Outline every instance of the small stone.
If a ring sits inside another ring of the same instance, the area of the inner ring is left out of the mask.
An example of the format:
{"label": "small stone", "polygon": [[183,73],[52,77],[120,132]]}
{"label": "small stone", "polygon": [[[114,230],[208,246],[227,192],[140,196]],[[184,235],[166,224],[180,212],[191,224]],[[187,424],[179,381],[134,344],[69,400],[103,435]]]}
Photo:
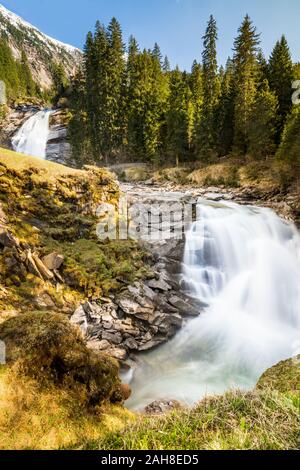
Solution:
{"label": "small stone", "polygon": [[119,345],[122,341],[122,336],[120,333],[116,332],[110,332],[104,331],[102,334],[102,339],[105,340],[109,341],[111,343]]}
{"label": "small stone", "polygon": [[87,347],[90,349],[97,351],[104,351],[110,348],[111,346],[111,344],[106,340],[102,340],[100,341],[96,339],[92,339],[92,340],[87,341]]}
{"label": "small stone", "polygon": [[166,292],[170,290],[171,290],[171,286],[163,279],[161,278],[158,280],[155,279],[148,281],[148,286],[153,289],[157,289]]}
{"label": "small stone", "polygon": [[4,229],[0,229],[0,244],[4,246],[5,247],[11,248],[15,247],[19,247],[20,243],[18,239],[15,237],[14,237],[12,233]]}
{"label": "small stone", "polygon": [[182,407],[181,403],[176,400],[157,400],[148,405],[145,409],[146,414],[163,414]]}
{"label": "small stone", "polygon": [[107,354],[111,356],[120,361],[125,361],[128,355],[128,354],[126,350],[121,348],[110,348],[105,351],[106,353]]}
{"label": "small stone", "polygon": [[44,257],[43,258],[42,260],[45,266],[50,270],[59,270],[61,266],[64,261],[64,256],[59,254],[55,252],[52,253]]}

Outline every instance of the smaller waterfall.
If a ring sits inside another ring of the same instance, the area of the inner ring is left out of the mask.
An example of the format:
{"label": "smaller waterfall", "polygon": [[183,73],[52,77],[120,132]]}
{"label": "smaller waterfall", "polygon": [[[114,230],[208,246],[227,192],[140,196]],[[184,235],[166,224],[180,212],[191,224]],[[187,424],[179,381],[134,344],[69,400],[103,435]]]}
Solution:
{"label": "smaller waterfall", "polygon": [[14,150],[21,153],[45,159],[46,157],[46,149],[49,132],[49,119],[52,112],[51,110],[42,110],[30,117],[20,128],[12,139],[12,145]]}

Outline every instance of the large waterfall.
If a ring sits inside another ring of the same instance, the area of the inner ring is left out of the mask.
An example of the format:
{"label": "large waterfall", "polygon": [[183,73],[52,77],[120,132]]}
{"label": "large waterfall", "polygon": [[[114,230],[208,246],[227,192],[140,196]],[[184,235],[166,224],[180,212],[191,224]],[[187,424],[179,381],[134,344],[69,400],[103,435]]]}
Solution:
{"label": "large waterfall", "polygon": [[192,293],[208,305],[204,312],[197,318],[188,322],[184,329],[171,341],[162,347],[143,356],[132,381],[133,395],[127,405],[139,409],[156,399],[177,399],[192,405],[207,394],[220,393],[232,388],[251,389],[264,371],[279,361],[300,353],[300,237],[294,225],[281,220],[272,210],[242,206],[232,203],[211,203],[203,201],[200,206],[198,221],[192,225],[187,235],[183,267],[183,277],[190,287]]}
{"label": "large waterfall", "polygon": [[12,139],[12,145],[15,151],[28,155],[39,157],[45,160],[46,156],[46,149],[49,132],[49,118],[51,114],[52,110],[42,110],[30,117],[20,128]]}

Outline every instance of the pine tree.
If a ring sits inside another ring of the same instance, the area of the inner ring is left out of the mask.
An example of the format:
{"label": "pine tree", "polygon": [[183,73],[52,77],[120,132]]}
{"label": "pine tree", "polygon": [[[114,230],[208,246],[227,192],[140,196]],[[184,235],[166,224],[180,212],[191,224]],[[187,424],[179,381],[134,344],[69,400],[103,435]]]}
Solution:
{"label": "pine tree", "polygon": [[20,69],[19,76],[19,81],[25,95],[26,96],[32,97],[36,94],[37,90],[36,89],[36,85],[32,77],[31,71],[28,60],[27,56],[24,50],[22,50],[21,55]]}
{"label": "pine tree", "polygon": [[168,56],[165,56],[162,68],[163,68],[163,71],[167,73],[171,71],[171,67],[170,62],[168,58]]}
{"label": "pine tree", "polygon": [[288,184],[292,180],[300,178],[300,135],[299,131],[300,127],[300,105],[296,105],[293,109],[292,113],[288,116],[287,122],[282,135],[282,142],[276,154],[277,161],[279,162],[283,181]]}
{"label": "pine tree", "polygon": [[84,48],[84,62],[85,84],[86,88],[85,93],[86,102],[85,109],[87,116],[87,121],[88,135],[92,155],[95,162],[99,162],[102,156],[102,149],[101,145],[102,139],[102,126],[101,124],[103,119],[102,115],[103,107],[102,108],[103,96],[106,94],[105,81],[106,74],[104,66],[107,54],[107,36],[104,27],[97,21],[94,35],[89,31]]}
{"label": "pine tree", "polygon": [[156,42],[155,44],[152,53],[153,57],[157,60],[161,68],[163,65],[163,59],[159,45]]}
{"label": "pine tree", "polygon": [[86,106],[86,87],[84,71],[80,67],[71,83],[71,95],[69,101],[70,110],[72,115],[68,126],[68,138],[71,144],[72,158],[70,162],[67,163],[74,164],[79,168],[86,164],[93,163],[89,130],[87,119]]}
{"label": "pine tree", "polygon": [[125,117],[125,95],[126,75],[125,52],[125,48],[122,37],[121,25],[114,17],[108,27],[107,33],[108,41],[107,74],[107,82],[108,88],[104,105],[105,113],[105,122],[103,123],[105,130],[105,140],[103,143],[103,150],[107,162],[109,157],[116,156],[123,142],[124,135]]}
{"label": "pine tree", "polygon": [[207,157],[215,151],[216,128],[215,117],[215,113],[219,98],[220,88],[220,84],[218,74],[217,54],[216,45],[218,39],[216,22],[213,16],[211,14],[203,41],[204,49],[202,54],[203,62],[203,66],[202,70],[203,76],[203,97],[202,116],[198,136],[198,150],[200,155]]}
{"label": "pine tree", "polygon": [[13,57],[12,52],[6,40],[0,37],[0,79],[5,83],[6,87],[7,99],[12,100],[17,98],[19,94],[20,85],[19,78],[19,71],[16,62]]}
{"label": "pine tree", "polygon": [[277,98],[274,93],[270,91],[268,81],[265,79],[258,89],[256,97],[252,107],[249,125],[249,153],[253,158],[258,159],[266,158],[266,157],[274,155],[276,147],[275,143],[276,119],[278,108],[278,103]]}
{"label": "pine tree", "polygon": [[265,80],[269,80],[268,65],[268,63],[261,49],[258,50],[257,59],[257,72],[256,76],[257,84],[258,88],[261,84],[264,84]]}
{"label": "pine tree", "polygon": [[290,112],[292,107],[292,84],[294,75],[293,72],[293,65],[289,48],[286,38],[282,36],[281,40],[277,42],[272,52],[269,62],[268,76],[271,89],[277,96],[279,105],[279,117],[276,138],[277,136],[277,143],[280,143],[280,138],[287,116]]}
{"label": "pine tree", "polygon": [[235,92],[235,130],[234,141],[235,151],[242,154],[246,154],[248,149],[249,137],[249,126],[251,110],[256,96],[257,76],[257,50],[259,43],[259,36],[248,15],[247,14],[239,30],[239,34],[234,43],[234,60],[235,76],[234,78],[236,91]]}
{"label": "pine tree", "polygon": [[216,113],[216,118],[218,126],[217,135],[217,148],[219,157],[227,155],[231,152],[233,143],[234,133],[234,117],[235,99],[234,76],[234,67],[232,59],[228,58],[221,85],[221,89],[220,98]]}
{"label": "pine tree", "polygon": [[199,125],[201,120],[201,116],[203,103],[203,77],[201,64],[200,64],[195,60],[192,65],[191,73],[189,79],[189,84],[191,92],[192,108],[193,117],[192,118],[192,139],[191,146],[194,152],[196,147],[198,135],[197,134],[199,130]]}
{"label": "pine tree", "polygon": [[63,95],[66,90],[67,86],[69,85],[65,70],[62,64],[63,63],[59,63],[55,62],[51,64],[51,69],[53,81],[54,92],[57,98],[57,99]]}
{"label": "pine tree", "polygon": [[162,146],[162,127],[166,108],[168,89],[168,80],[159,63],[151,51],[144,50],[143,52],[138,54],[134,62],[134,67],[131,67],[128,80],[129,84],[128,97],[128,147],[129,155],[136,159],[147,161],[156,162],[159,160]]}
{"label": "pine tree", "polygon": [[167,138],[167,150],[178,166],[179,162],[184,160],[188,154],[190,149],[192,133],[192,121],[193,115],[192,94],[190,90],[186,75],[180,72],[178,68],[170,74],[170,91],[168,101],[168,110],[166,114]]}

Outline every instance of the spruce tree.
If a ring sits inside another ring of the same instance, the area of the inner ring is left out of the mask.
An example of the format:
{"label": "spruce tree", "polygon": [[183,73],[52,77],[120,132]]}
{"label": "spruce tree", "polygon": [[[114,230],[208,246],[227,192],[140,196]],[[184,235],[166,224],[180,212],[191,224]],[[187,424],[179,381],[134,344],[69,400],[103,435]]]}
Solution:
{"label": "spruce tree", "polygon": [[71,165],[76,164],[74,165],[79,168],[86,164],[94,163],[92,156],[93,152],[91,150],[91,142],[88,123],[87,121],[86,104],[86,91],[85,74],[80,66],[71,84],[71,95],[69,99],[69,105],[71,114],[71,118],[68,127],[68,139],[71,145],[71,161],[67,163]]}
{"label": "spruce tree", "polygon": [[157,60],[161,67],[163,66],[163,59],[159,45],[156,42],[155,44],[152,53],[153,57]]}
{"label": "spruce tree", "polygon": [[170,62],[168,56],[165,56],[162,68],[163,68],[163,71],[167,73],[171,71],[171,67]]}
{"label": "spruce tree", "polygon": [[177,166],[180,161],[184,161],[190,150],[192,122],[193,115],[192,94],[190,90],[186,75],[177,69],[170,74],[170,83],[169,81],[170,91],[168,101],[168,110],[166,114],[167,138],[167,150],[169,154],[175,161]]}
{"label": "spruce tree", "polygon": [[290,183],[291,180],[300,179],[300,131],[299,133],[300,125],[300,105],[296,105],[293,109],[287,120],[282,137],[282,142],[277,152],[276,157],[280,165],[282,178],[285,183]]}
{"label": "spruce tree", "polygon": [[113,18],[108,27],[108,61],[107,65],[108,81],[108,91],[105,104],[106,116],[106,120],[105,124],[107,141],[105,143],[105,154],[107,157],[116,156],[122,145],[124,137],[125,127],[125,96],[126,76],[125,47],[123,42],[121,26],[117,20]]}
{"label": "spruce tree", "polygon": [[22,78],[24,85],[27,96],[34,96],[36,93],[36,86],[34,81],[32,77],[32,75],[27,56],[24,50],[23,52],[22,50],[21,57]]}
{"label": "spruce tree", "polygon": [[220,88],[220,84],[218,74],[217,53],[216,46],[218,37],[217,32],[217,26],[214,18],[211,14],[207,27],[206,32],[203,38],[203,44],[204,48],[202,56],[203,60],[203,66],[202,70],[203,76],[203,97],[202,116],[199,128],[198,139],[198,153],[204,157],[208,157],[215,151],[216,139],[216,130],[215,113],[219,98]]}
{"label": "spruce tree", "polygon": [[239,34],[234,43],[234,62],[235,74],[234,78],[235,84],[235,128],[234,143],[235,151],[243,155],[247,154],[249,141],[249,126],[251,111],[256,96],[257,78],[257,51],[259,43],[259,36],[248,15],[246,15],[242,24],[238,31]]}
{"label": "spruce tree", "polygon": [[286,38],[282,36],[281,40],[277,42],[273,50],[269,61],[268,76],[271,89],[277,96],[279,105],[279,117],[276,136],[277,140],[279,144],[281,135],[287,116],[290,112],[292,107],[292,84],[294,75],[293,70],[293,65],[289,48]]}
{"label": "spruce tree", "polygon": [[189,84],[191,92],[192,108],[193,117],[192,120],[192,139],[191,146],[193,151],[195,152],[197,142],[199,127],[201,121],[201,117],[203,102],[203,77],[201,64],[200,64],[195,60],[192,65],[191,73],[189,79]]}
{"label": "spruce tree", "polygon": [[227,155],[231,152],[233,143],[234,133],[234,121],[235,99],[234,76],[234,68],[232,59],[230,57],[227,61],[221,85],[220,99],[217,107],[216,118],[218,126],[217,133],[217,148],[219,157]]}
{"label": "spruce tree", "polygon": [[276,121],[278,106],[278,100],[274,93],[270,91],[268,81],[265,79],[258,89],[256,97],[252,107],[249,125],[249,154],[256,159],[262,159],[274,155],[276,147],[275,143]]}
{"label": "spruce tree", "polygon": [[0,38],[0,79],[5,83],[6,87],[6,91],[8,100],[13,100],[17,98],[19,94],[20,85],[19,76],[19,70],[16,62],[13,57],[10,47],[5,39]]}

